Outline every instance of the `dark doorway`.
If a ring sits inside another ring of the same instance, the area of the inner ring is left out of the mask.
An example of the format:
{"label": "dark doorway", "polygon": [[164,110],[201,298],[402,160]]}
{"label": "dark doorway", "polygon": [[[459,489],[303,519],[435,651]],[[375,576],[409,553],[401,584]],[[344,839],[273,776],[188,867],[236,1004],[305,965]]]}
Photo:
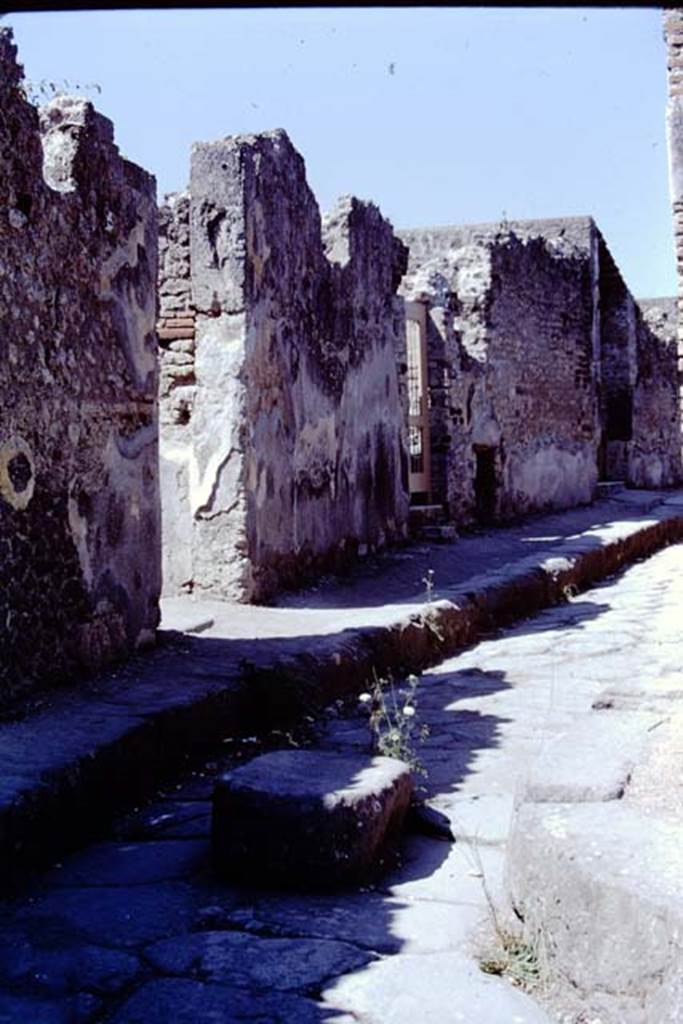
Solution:
{"label": "dark doorway", "polygon": [[496,467],[496,449],[491,446],[475,445],[474,450],[476,461],[476,469],[474,483],[476,516],[478,521],[487,525],[496,519],[497,504],[496,497],[497,486]]}

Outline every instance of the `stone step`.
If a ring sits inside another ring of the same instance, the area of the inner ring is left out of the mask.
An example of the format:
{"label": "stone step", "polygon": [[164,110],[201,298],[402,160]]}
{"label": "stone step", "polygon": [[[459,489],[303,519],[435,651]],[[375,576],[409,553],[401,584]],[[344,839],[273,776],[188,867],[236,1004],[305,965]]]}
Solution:
{"label": "stone step", "polygon": [[458,540],[459,534],[455,526],[451,524],[443,524],[441,525],[430,525],[422,527],[419,534],[420,538],[427,541],[447,543]]}
{"label": "stone step", "polygon": [[282,750],[262,755],[222,777],[216,785],[213,804],[212,847],[215,872],[229,880],[243,879],[265,886],[297,884],[306,888],[324,888],[362,877],[378,867],[389,842],[400,833],[409,806],[413,788],[411,771],[403,761],[388,757],[313,750]]}
{"label": "stone step", "polygon": [[622,492],[625,488],[625,482],[622,480],[615,481],[609,480],[604,480],[597,483],[595,491],[595,498],[597,499],[608,498],[614,495]]}
{"label": "stone step", "polygon": [[430,505],[419,505],[411,506],[409,513],[409,520],[411,528],[418,528],[427,524],[438,524],[444,520],[445,514],[443,504],[432,504]]}

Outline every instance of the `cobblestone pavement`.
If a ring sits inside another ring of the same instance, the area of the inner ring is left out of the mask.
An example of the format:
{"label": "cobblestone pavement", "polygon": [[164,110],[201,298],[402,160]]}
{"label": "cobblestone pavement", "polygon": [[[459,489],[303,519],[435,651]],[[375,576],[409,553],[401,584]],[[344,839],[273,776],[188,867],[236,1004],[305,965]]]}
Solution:
{"label": "cobblestone pavement", "polygon": [[[556,1009],[548,1010],[502,978],[481,972],[478,961],[495,939],[494,919],[507,926],[503,879],[505,845],[517,786],[545,740],[588,714],[598,693],[636,673],[644,681],[680,672],[678,622],[683,576],[683,545],[675,545],[563,606],[541,612],[423,674],[417,710],[431,731],[419,752],[429,773],[425,783],[430,804],[449,817],[457,843],[417,834],[406,836],[398,858],[376,883],[342,893],[308,895],[233,887],[213,881],[209,868],[210,794],[216,772],[261,748],[248,740],[193,774],[114,825],[108,836],[33,880],[21,895],[3,905],[0,926],[0,1022],[144,1024],[228,1022],[366,1024],[538,1024],[569,1019]],[[368,749],[368,731],[361,706],[341,710],[311,728],[318,746],[336,749]],[[645,782],[637,799],[648,799]],[[286,746],[287,736],[270,738]]]}

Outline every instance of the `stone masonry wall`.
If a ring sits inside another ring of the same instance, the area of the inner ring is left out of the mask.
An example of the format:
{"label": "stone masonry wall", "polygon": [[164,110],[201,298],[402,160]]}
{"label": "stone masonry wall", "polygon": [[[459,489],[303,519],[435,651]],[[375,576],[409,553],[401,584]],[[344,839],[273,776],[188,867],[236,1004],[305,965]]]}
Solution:
{"label": "stone masonry wall", "polygon": [[0,31],[0,515],[0,703],[5,703],[28,689],[93,669],[151,639],[157,623],[160,582],[159,500],[157,458],[155,299],[156,236],[154,179],[118,155],[111,124],[83,100],[59,97],[40,112],[25,100],[11,32]]}
{"label": "stone masonry wall", "polygon": [[681,461],[681,417],[677,382],[678,324],[677,301],[674,297],[638,301],[636,313],[637,371],[633,395],[633,435],[628,454],[628,481],[635,487],[656,488],[674,486],[680,483],[683,476]]}
{"label": "stone masonry wall", "polygon": [[599,412],[592,380],[596,328],[592,313],[594,274],[588,221],[544,222],[547,237],[540,237],[536,225],[481,225],[400,233],[410,249],[410,269],[402,287],[405,295],[431,294],[433,336],[431,348],[439,337],[438,363],[429,373],[441,381],[435,428],[443,446],[445,491],[435,497],[445,505],[448,517],[460,523],[510,518],[533,510],[567,506],[591,500],[597,477],[597,451],[600,434]]}
{"label": "stone masonry wall", "polygon": [[[196,318],[193,364],[183,362],[185,378],[162,395],[165,585],[168,592],[195,591],[240,600],[265,600],[279,588],[302,583],[308,574],[405,535],[408,506],[404,426],[395,362],[404,326],[402,304],[395,294],[406,260],[405,251],[375,206],[347,198],[323,222],[306,181],[304,163],[283,131],[241,137],[193,147],[189,196],[191,295]],[[183,238],[184,199],[162,213],[170,252]],[[175,296],[185,312],[184,268],[172,286],[162,279],[162,293]],[[186,254],[173,256],[173,266],[186,268]]]}
{"label": "stone masonry wall", "polygon": [[[670,304],[648,304],[646,314],[640,311],[623,280],[597,227],[589,217],[401,231],[400,236],[410,247],[410,265],[401,290],[409,298],[428,297],[430,308],[429,351],[432,412],[434,497],[456,522],[508,518],[533,509],[568,506],[590,500],[597,478],[620,480],[634,486],[670,486],[680,481],[680,432]],[[485,508],[487,474],[496,487]]]}
{"label": "stone masonry wall", "polygon": [[[183,458],[186,446],[185,439],[190,431],[196,386],[195,369],[195,314],[192,298],[190,259],[190,201],[188,192],[167,197],[159,212],[159,314],[158,329],[160,364],[160,428],[163,440],[163,453],[160,461],[161,489],[164,496],[163,517],[163,572],[164,588],[167,593],[180,593],[185,582],[192,579],[192,519],[189,503],[189,484],[187,464]],[[182,455],[179,459],[174,458],[176,451]]]}

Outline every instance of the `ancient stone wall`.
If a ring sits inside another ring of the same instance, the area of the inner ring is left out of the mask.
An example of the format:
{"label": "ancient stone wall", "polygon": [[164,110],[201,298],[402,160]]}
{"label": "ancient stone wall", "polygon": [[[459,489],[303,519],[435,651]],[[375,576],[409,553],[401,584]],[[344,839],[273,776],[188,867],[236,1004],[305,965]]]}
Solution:
{"label": "ancient stone wall", "polygon": [[39,113],[24,97],[21,70],[9,30],[0,31],[0,514],[0,701],[5,703],[31,686],[56,681],[96,667],[150,639],[157,624],[160,581],[159,497],[157,463],[157,372],[155,328],[156,215],[154,178],[122,158],[113,142],[113,125],[82,100],[58,97]]}
{"label": "ancient stone wall", "polygon": [[[332,565],[405,534],[408,504],[404,428],[396,365],[404,325],[402,304],[395,295],[407,254],[375,206],[344,198],[324,223],[306,181],[304,163],[282,130],[255,136],[243,136],[193,147],[189,196],[191,298],[196,320],[193,352],[188,335],[167,371],[172,342],[163,360],[162,429],[165,573],[167,592],[192,591],[240,600],[265,599],[279,588],[300,584],[308,572]],[[179,312],[187,313],[186,199],[180,198],[161,214],[167,265],[162,271],[162,315],[171,312],[164,296],[174,297]]]}
{"label": "ancient stone wall", "polygon": [[599,377],[596,381],[604,430],[600,456],[600,474],[606,480],[625,480],[628,476],[628,449],[633,436],[633,393],[637,372],[637,340],[636,305],[602,238],[598,235],[598,260],[599,290],[597,312],[599,319],[600,343]]}
{"label": "ancient stone wall", "polygon": [[160,365],[160,428],[163,439],[163,450],[160,462],[161,488],[163,496],[163,579],[166,593],[180,593],[185,582],[192,579],[192,518],[190,510],[188,465],[184,458],[187,436],[190,431],[195,391],[195,314],[192,298],[190,263],[190,202],[188,192],[167,197],[159,212],[159,315],[158,330]]}
{"label": "ancient stone wall", "polygon": [[536,225],[485,225],[400,233],[410,249],[410,269],[401,289],[408,295],[431,294],[432,348],[437,355],[429,372],[441,383],[437,395],[435,426],[446,468],[437,472],[435,480],[445,480],[445,490],[434,496],[445,505],[448,517],[462,523],[507,519],[532,510],[567,506],[591,500],[596,480],[600,423],[591,370],[594,356],[595,326],[592,311],[594,275],[588,221],[545,222],[546,237],[540,237]]}
{"label": "ancient stone wall", "polygon": [[623,481],[634,486],[668,486],[680,481],[680,431],[668,320],[643,318],[592,219],[588,217],[406,231],[399,233],[410,249],[409,269],[401,289],[408,299],[429,299],[430,315],[428,334],[432,409],[434,500],[443,504],[449,518],[461,523],[509,518],[532,510],[569,506],[590,500],[598,478]]}
{"label": "ancient stone wall", "polygon": [[633,434],[628,453],[627,481],[634,486],[656,488],[678,485],[683,478],[681,459],[681,416],[677,384],[678,326],[677,300],[673,297],[638,301],[636,312],[637,369],[633,393]]}

